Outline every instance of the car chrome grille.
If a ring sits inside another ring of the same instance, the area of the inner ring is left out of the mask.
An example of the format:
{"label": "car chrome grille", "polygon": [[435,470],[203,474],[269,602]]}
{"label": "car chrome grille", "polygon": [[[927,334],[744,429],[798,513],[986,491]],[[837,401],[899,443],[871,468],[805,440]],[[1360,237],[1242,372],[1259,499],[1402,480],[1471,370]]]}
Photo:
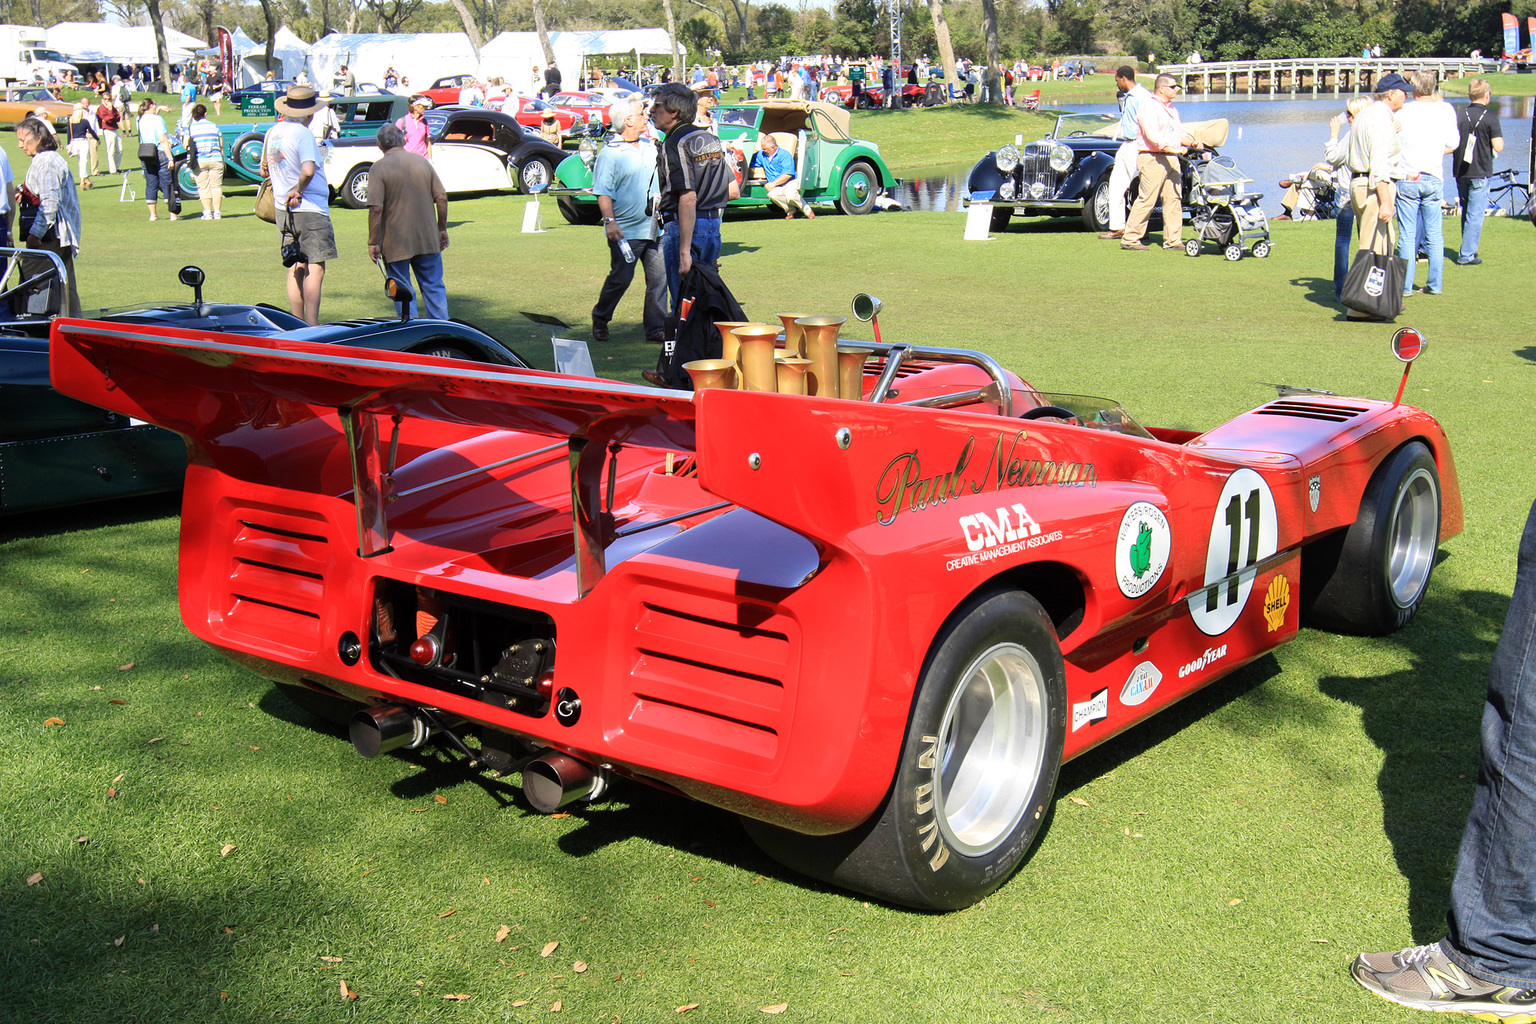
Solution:
{"label": "car chrome grille", "polygon": [[780,756],[791,709],[789,682],[796,671],[800,645],[798,625],[767,606],[714,600],[671,593],[642,597],[636,620],[630,681],[631,701],[625,730],[632,738],[690,751],[696,757],[740,768],[767,770]]}
{"label": "car chrome grille", "polygon": [[1367,411],[1365,407],[1292,400],[1279,400],[1255,411],[1261,415],[1282,416],[1339,422],[1345,422]]}
{"label": "car chrome grille", "polygon": [[1032,198],[1034,192],[1033,185],[1038,182],[1043,188],[1043,193],[1037,198],[1053,198],[1059,188],[1059,175],[1049,164],[1050,154],[1056,143],[1050,142],[1036,142],[1025,146],[1022,151],[1018,171],[1023,189],[1019,195],[1020,199]]}

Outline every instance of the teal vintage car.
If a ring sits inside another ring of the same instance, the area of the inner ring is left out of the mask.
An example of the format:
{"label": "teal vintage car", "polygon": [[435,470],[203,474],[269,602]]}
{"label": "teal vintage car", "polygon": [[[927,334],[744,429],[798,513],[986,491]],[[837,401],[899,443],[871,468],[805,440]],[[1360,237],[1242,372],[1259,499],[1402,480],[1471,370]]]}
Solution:
{"label": "teal vintage car", "polygon": [[[409,97],[390,94],[367,94],[332,98],[330,105],[341,125],[341,138],[372,137],[383,124],[395,121],[407,114],[409,107]],[[274,122],[218,124],[225,157],[225,177],[255,184],[261,182],[260,161],[266,131],[272,127]],[[195,199],[197,195],[195,180],[185,161],[179,158],[184,148],[179,140],[175,149],[178,156],[176,183],[183,199]]]}
{"label": "teal vintage car", "polygon": [[[898,184],[875,143],[851,137],[851,112],[832,104],[816,101],[766,100],[714,108],[720,140],[741,159],[743,174],[747,174],[760,132],[773,134],[781,147],[794,155],[802,196],[809,202],[833,200],[845,214],[871,213],[882,190]],[[570,223],[596,223],[600,218],[596,199],[591,192],[592,168],[600,142],[586,139],[580,152],[565,159],[557,169],[557,186],[548,191],[557,197],[562,214]],[[731,208],[769,206],[760,168],[743,179],[742,196],[730,203]]]}

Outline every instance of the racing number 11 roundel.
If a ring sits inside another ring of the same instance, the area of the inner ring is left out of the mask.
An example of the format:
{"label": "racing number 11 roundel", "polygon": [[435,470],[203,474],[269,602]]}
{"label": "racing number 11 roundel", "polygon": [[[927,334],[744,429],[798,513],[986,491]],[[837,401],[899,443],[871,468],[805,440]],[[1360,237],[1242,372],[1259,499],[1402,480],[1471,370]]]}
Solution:
{"label": "racing number 11 roundel", "polygon": [[1256,564],[1276,552],[1278,543],[1278,524],[1274,498],[1264,478],[1252,469],[1242,468],[1231,474],[1226,481],[1215,508],[1210,535],[1203,588],[1188,600],[1191,616],[1198,628],[1207,635],[1218,636],[1231,628],[1246,605],[1257,574]]}

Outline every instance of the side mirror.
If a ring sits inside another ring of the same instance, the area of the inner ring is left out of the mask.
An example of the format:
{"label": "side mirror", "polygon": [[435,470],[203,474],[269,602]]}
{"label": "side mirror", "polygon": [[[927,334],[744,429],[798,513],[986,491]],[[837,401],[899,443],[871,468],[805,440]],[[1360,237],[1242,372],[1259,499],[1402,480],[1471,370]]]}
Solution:
{"label": "side mirror", "polygon": [[852,304],[852,310],[856,318],[867,323],[879,314],[883,304],[880,299],[867,293],[860,293],[854,297]]}
{"label": "side mirror", "polygon": [[203,304],[201,288],[205,280],[204,270],[195,265],[186,265],[178,273],[178,279],[180,283],[193,289],[194,294],[193,299],[195,305],[200,309]]}
{"label": "side mirror", "polygon": [[1426,345],[1426,340],[1416,328],[1406,327],[1396,331],[1391,340],[1393,354],[1401,361],[1410,364],[1421,355]]}
{"label": "side mirror", "polygon": [[386,295],[397,304],[401,322],[410,319],[410,305],[414,298],[414,293],[410,286],[393,278],[386,277],[385,286]]}
{"label": "side mirror", "polygon": [[1394,333],[1391,343],[1394,355],[1405,364],[1403,374],[1393,406],[1400,404],[1412,364],[1422,353],[1427,343],[1421,332],[1414,328],[1404,327]]}

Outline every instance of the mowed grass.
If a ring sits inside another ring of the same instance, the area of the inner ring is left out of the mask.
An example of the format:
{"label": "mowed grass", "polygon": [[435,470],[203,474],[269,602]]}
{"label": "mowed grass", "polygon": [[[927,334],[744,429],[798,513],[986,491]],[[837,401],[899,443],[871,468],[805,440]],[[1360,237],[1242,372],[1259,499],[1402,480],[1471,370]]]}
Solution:
{"label": "mowed grass", "polygon": [[[513,783],[471,775],[436,751],[366,761],[255,677],[188,636],[176,613],[176,506],[161,498],[0,521],[0,1021],[655,1021],[681,1019],[760,1020],[760,1007],[789,1003],[779,1020],[1388,1021],[1403,1014],[1348,981],[1351,954],[1439,938],[1456,848],[1476,774],[1478,724],[1486,669],[1512,586],[1515,544],[1531,495],[1529,408],[1535,328],[1525,280],[1533,229],[1524,221],[1489,222],[1479,269],[1447,268],[1444,296],[1410,298],[1403,318],[1430,338],[1405,395],[1446,423],[1458,462],[1468,530],[1446,544],[1421,616],[1389,639],[1343,638],[1313,631],[1064,768],[1053,818],[1025,867],[978,907],[948,915],[914,914],[811,883],[759,855],[731,816],[632,786],[559,819],[529,813]],[[983,348],[1043,389],[1114,396],[1146,423],[1204,429],[1271,397],[1270,380],[1390,398],[1401,372],[1387,349],[1391,326],[1348,324],[1331,301],[1332,224],[1277,224],[1269,260],[1124,253],[1068,221],[1022,220],[989,243],[961,240],[963,215],[899,213],[790,222],[767,217],[728,220],[722,273],[752,318],[788,309],[844,314],[857,290],[882,296],[884,338]],[[452,308],[549,367],[547,334],[521,325],[518,310],[555,314],[583,329],[607,263],[596,229],[567,226],[545,200],[545,233],[520,234],[524,197],[456,199],[446,263]],[[86,193],[81,293],[89,306],[184,297],[174,271],[192,261],[207,269],[209,298],[284,303],[275,229],[249,216],[249,192],[230,197],[225,221],[146,224],[143,205],[102,188]],[[334,210],[342,257],[327,269],[325,317],[389,312],[364,250],[366,214]],[[657,353],[640,339],[638,287],[621,306],[612,343],[592,346],[599,371],[633,382]]]}

